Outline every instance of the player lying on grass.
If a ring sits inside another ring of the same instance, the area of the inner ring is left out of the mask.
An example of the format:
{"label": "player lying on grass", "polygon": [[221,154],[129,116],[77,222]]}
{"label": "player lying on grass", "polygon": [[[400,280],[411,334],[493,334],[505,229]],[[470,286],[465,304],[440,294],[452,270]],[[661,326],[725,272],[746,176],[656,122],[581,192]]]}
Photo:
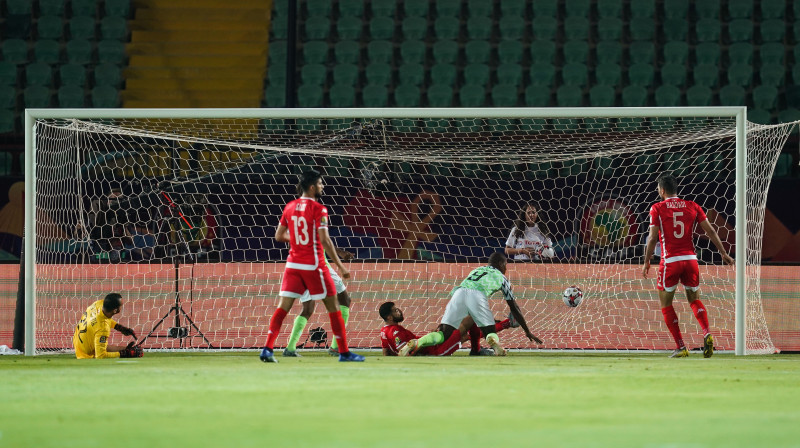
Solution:
{"label": "player lying on grass", "polygon": [[497,291],[501,291],[514,319],[523,329],[529,340],[542,344],[541,340],[531,333],[511,291],[511,287],[505,275],[507,263],[506,255],[496,252],[489,257],[488,265],[473,270],[467,277],[454,291],[451,298],[446,307],[445,312],[437,331],[428,334],[419,339],[412,339],[399,351],[401,356],[413,354],[418,350],[425,347],[439,344],[450,339],[457,328],[467,316],[471,316],[475,323],[479,327],[487,342],[494,350],[496,356],[506,356],[506,351],[502,346],[496,333],[493,315],[488,304],[488,298]]}
{"label": "player lying on grass", "polygon": [[136,339],[135,331],[115,322],[112,317],[121,312],[122,304],[122,296],[117,293],[109,293],[104,299],[96,301],[87,308],[76,326],[73,338],[73,344],[77,359],[108,358],[127,358],[143,356],[142,347],[133,345],[133,341],[126,346],[109,346],[110,329],[114,329],[126,336],[131,336]]}
{"label": "player lying on grass", "polygon": [[[288,357],[300,357],[296,350],[296,346],[309,319],[313,314],[315,305],[308,290],[299,299],[302,305],[301,314],[295,318],[291,333],[287,343],[287,347],[283,350],[283,356]],[[349,318],[350,305],[351,301],[345,285],[341,278],[331,266],[326,257],[326,262],[335,286],[337,294],[337,299],[345,326],[347,325]],[[337,248],[337,254],[342,261],[348,261],[353,259],[354,255],[352,253]],[[334,338],[328,353],[333,356],[339,356],[337,340]]]}
{"label": "player lying on grass", "polygon": [[[400,325],[404,320],[403,312],[392,302],[386,302],[380,306],[379,313],[385,324],[381,329],[381,343],[384,356],[397,356],[399,352],[409,341],[417,339],[415,334]],[[460,324],[457,332],[453,332],[448,340],[438,344],[422,348],[415,353],[416,355],[439,356],[448,356],[454,353],[468,339],[471,343],[470,356],[495,355],[491,349],[480,349],[480,341],[481,333],[469,315]],[[520,326],[516,322],[510,319],[495,323],[495,331],[499,332],[505,329]]]}

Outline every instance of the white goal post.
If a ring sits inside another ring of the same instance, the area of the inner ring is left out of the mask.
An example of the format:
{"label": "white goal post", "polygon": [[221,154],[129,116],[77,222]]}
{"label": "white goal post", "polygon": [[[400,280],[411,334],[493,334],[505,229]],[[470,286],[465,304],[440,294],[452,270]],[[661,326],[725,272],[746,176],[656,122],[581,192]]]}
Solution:
{"label": "white goal post", "polygon": [[[575,242],[560,234],[563,271],[572,270],[562,278],[560,273],[546,274],[549,265],[517,264],[509,265],[512,285],[522,284],[520,301],[531,300],[526,313],[533,329],[544,327],[545,334],[554,337],[574,336],[576,344],[556,342],[551,348],[580,348],[587,349],[616,348],[625,349],[625,335],[630,331],[632,340],[660,332],[667,337],[667,328],[653,316],[652,309],[641,310],[647,325],[622,323],[637,319],[637,314],[618,315],[605,308],[592,308],[591,302],[602,302],[605,296],[616,298],[614,309],[624,308],[623,301],[647,300],[658,303],[653,281],[633,279],[631,265],[637,265],[638,249],[625,252],[623,246],[642,246],[640,237],[647,229],[641,222],[641,207],[656,202],[654,181],[659,172],[647,172],[648,164],[656,160],[661,167],[679,166],[686,172],[714,170],[723,176],[733,168],[735,176],[734,198],[719,198],[720,203],[730,202],[730,214],[735,215],[734,240],[736,264],[734,278],[726,280],[726,273],[714,267],[720,260],[709,254],[708,265],[714,279],[712,288],[724,303],[730,302],[730,323],[718,323],[734,336],[736,355],[774,352],[762,307],[758,283],[764,208],[769,181],[781,148],[794,124],[786,125],[764,126],[747,122],[746,107],[619,108],[461,108],[333,109],[27,109],[25,115],[25,173],[26,179],[24,249],[25,297],[25,355],[32,355],[71,348],[71,333],[78,316],[74,311],[81,310],[103,295],[81,296],[80,284],[87,281],[86,273],[69,274],[85,268],[80,263],[71,265],[70,270],[51,267],[65,259],[55,246],[52,233],[63,233],[68,218],[60,219],[54,216],[79,216],[78,221],[91,212],[86,210],[86,199],[80,196],[90,166],[95,167],[103,163],[102,155],[114,148],[117,140],[150,147],[161,145],[172,146],[171,152],[183,156],[185,148],[202,148],[199,154],[226,150],[233,147],[246,149],[235,162],[231,159],[221,160],[194,159],[182,166],[183,160],[156,161],[125,153],[122,157],[128,165],[114,168],[125,172],[128,179],[139,176],[138,183],[150,185],[156,192],[163,183],[212,183],[221,178],[213,176],[239,169],[266,153],[287,155],[286,162],[275,156],[273,163],[282,167],[273,175],[258,174],[257,184],[265,185],[291,178],[293,164],[314,165],[302,157],[310,154],[318,160],[346,160],[339,185],[351,187],[355,184],[365,190],[380,189],[374,183],[393,183],[395,178],[402,178],[406,184],[420,183],[431,186],[448,175],[446,184],[455,188],[473,184],[462,179],[483,176],[469,171],[463,167],[473,163],[493,171],[497,165],[498,179],[503,179],[503,185],[548,186],[565,190],[574,188],[568,183],[549,184],[546,179],[558,173],[565,173],[571,181],[588,183],[597,167],[617,167],[626,175],[635,172],[644,186],[642,190],[624,194],[631,207],[637,209],[630,221],[631,226],[617,242],[592,242],[591,254],[575,253]],[[249,270],[236,267],[224,274],[225,280],[208,280],[204,285],[211,296],[215,290],[227,298],[222,302],[212,297],[206,305],[198,305],[198,315],[222,313],[218,306],[252,307],[252,312],[237,318],[241,325],[232,335],[230,329],[204,330],[201,322],[194,328],[210,348],[213,344],[203,336],[203,331],[220,333],[224,348],[251,348],[263,342],[261,336],[266,333],[265,323],[275,305],[274,283],[270,289],[265,286],[242,286],[233,293],[223,290],[238,275]],[[352,318],[348,328],[358,319],[368,319],[376,335],[379,328],[375,303],[393,299],[389,291],[395,280],[425,282],[425,297],[438,296],[431,304],[415,308],[414,320],[421,323],[414,329],[421,334],[441,316],[440,304],[454,284],[450,276],[440,282],[432,279],[448,269],[442,266],[435,274],[427,273],[422,280],[415,280],[411,261],[403,261],[399,268],[370,261],[361,261],[358,270],[384,269],[388,272],[406,271],[390,280],[364,280],[362,285],[358,272],[348,286],[353,292],[353,303],[358,304],[361,294],[372,299],[371,308]],[[468,243],[447,243],[425,238],[422,234],[430,228],[410,230],[407,222],[404,229],[414,236],[410,250],[415,261],[428,265],[452,261],[459,265],[453,278],[457,278],[491,249],[501,250],[519,201],[502,198],[496,214],[504,220],[497,225],[506,233],[497,236],[497,241],[478,235]],[[163,311],[171,309],[172,295],[193,294],[195,287],[194,260],[191,264],[191,279],[184,279],[181,266],[175,261],[175,283],[173,292],[169,273],[152,274],[166,285],[148,286],[150,292],[135,306],[136,332],[145,334],[158,323]],[[552,292],[570,285],[560,282],[583,281],[582,272],[586,272],[588,287],[584,288],[586,299],[573,315],[559,314],[568,311],[559,309],[557,315],[550,314],[552,303],[561,299]],[[553,224],[559,229],[573,226],[566,217],[575,217],[575,212],[568,211],[584,200],[596,200],[582,193],[571,196],[564,193],[547,201],[553,208]],[[54,291],[49,287],[41,288],[45,281],[49,285],[69,283],[76,292],[65,298],[47,297],[47,305],[43,302],[45,291]],[[162,255],[161,262],[174,259],[189,242],[176,241],[173,235],[170,248]],[[137,287],[123,279],[119,281],[100,280],[93,294],[100,294],[108,285],[120,289]],[[418,176],[414,170],[415,165],[460,167],[465,169],[448,169],[447,173],[427,171],[425,177]],[[64,172],[76,186],[70,197],[62,196],[57,184]],[[612,174],[591,187],[597,190],[603,189],[610,195],[618,194]],[[203,348],[181,338],[185,335],[177,334],[180,343],[168,342],[151,348],[185,348]],[[369,127],[373,139],[369,145],[345,143]],[[284,206],[277,200],[286,196],[271,192],[263,194],[263,200],[275,203],[260,203],[264,207]],[[355,329],[355,346],[374,346],[374,340],[359,335],[368,331]],[[208,177],[190,179],[193,167],[202,165],[208,167]],[[357,252],[357,258],[380,245],[362,246],[355,242],[350,248]],[[664,349],[663,344],[637,343],[631,349]],[[624,272],[596,267],[614,264],[614,260],[626,265]],[[366,236],[342,232],[340,241],[353,241]],[[691,315],[683,313],[680,323],[689,327],[696,326]],[[159,294],[166,297],[151,310],[143,309]],[[117,270],[119,277],[139,278],[143,271],[127,273]],[[82,241],[87,244],[96,238],[90,229],[82,229],[86,236]],[[266,278],[275,283],[279,281],[274,272],[264,273],[257,283]],[[475,188],[499,188],[490,183],[474,183]],[[442,120],[443,125],[426,127],[426,120]],[[277,216],[270,216],[264,221],[273,228],[277,223]],[[473,217],[463,212],[452,226]],[[672,164],[681,154],[692,154],[677,165]],[[677,145],[682,152],[674,157],[667,153]],[[184,173],[172,179],[166,179],[170,170]],[[239,134],[251,132],[260,137],[244,139]],[[554,279],[539,281],[534,277],[553,274]],[[47,202],[47,223],[42,216],[43,201]],[[480,198],[473,197],[465,201],[470,205],[480,203]],[[449,221],[439,215],[440,226],[451,225]],[[251,314],[265,317],[245,323]],[[725,152],[726,156],[716,159],[712,151]],[[404,203],[426,204],[424,197],[416,203],[403,198]],[[386,257],[377,255],[375,259],[400,258],[408,260],[405,256]],[[753,160],[753,148],[748,146],[758,146],[757,160]],[[115,249],[110,246],[108,250],[94,249],[106,255]],[[202,250],[193,253],[187,252],[196,261]],[[158,178],[150,184],[141,179],[148,177]],[[49,167],[36,163],[46,157]],[[593,254],[603,252],[616,254],[603,257]],[[589,236],[606,230],[590,229]],[[114,275],[110,268],[98,275]],[[120,322],[128,322],[124,309]],[[57,312],[66,302],[68,311]],[[342,207],[337,206],[335,212],[343,216]],[[284,324],[283,331],[287,337],[290,329]],[[237,301],[244,295],[249,296],[246,302]],[[184,231],[178,230],[173,232],[183,238]],[[423,213],[420,208],[413,208],[414,214]],[[278,265],[282,260],[272,258],[271,262]],[[108,267],[111,261],[105,260],[101,266]],[[366,232],[371,240],[380,238]],[[407,254],[401,246],[396,253]],[[159,256],[150,253],[150,262]],[[336,186],[325,194],[335,194]],[[569,204],[559,209],[559,201]],[[463,210],[455,206],[448,206],[450,210]],[[402,145],[386,143],[393,139]],[[193,121],[202,124],[193,129]],[[43,329],[43,325],[59,327]],[[646,197],[641,191],[652,192]],[[376,160],[371,166],[366,160]],[[628,166],[623,171],[619,163]],[[308,132],[303,126],[310,123]],[[496,308],[496,315],[504,308]],[[612,322],[610,330],[603,330]],[[166,331],[166,324],[158,331]],[[723,216],[725,210],[716,210]],[[482,247],[491,242],[491,248]],[[566,233],[555,229],[553,233]],[[349,125],[353,119],[358,124]],[[704,141],[714,141],[706,146]],[[405,166],[413,167],[403,172]],[[190,333],[195,331],[185,325]],[[91,138],[80,137],[90,134]],[[754,342],[748,347],[751,338]]]}

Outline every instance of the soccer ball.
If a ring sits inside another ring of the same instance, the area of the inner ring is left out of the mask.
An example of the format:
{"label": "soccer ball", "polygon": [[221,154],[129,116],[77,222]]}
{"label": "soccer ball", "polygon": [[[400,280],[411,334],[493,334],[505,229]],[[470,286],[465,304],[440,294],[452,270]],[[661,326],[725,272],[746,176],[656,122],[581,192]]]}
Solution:
{"label": "soccer ball", "polygon": [[583,296],[581,289],[576,286],[570,286],[564,290],[563,295],[563,300],[566,305],[570,307],[577,307],[582,302]]}

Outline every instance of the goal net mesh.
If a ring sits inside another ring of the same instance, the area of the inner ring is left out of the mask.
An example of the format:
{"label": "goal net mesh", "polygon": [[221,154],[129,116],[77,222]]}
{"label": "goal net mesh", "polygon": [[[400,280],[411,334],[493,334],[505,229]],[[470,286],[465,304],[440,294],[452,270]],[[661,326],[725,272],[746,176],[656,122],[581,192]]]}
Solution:
{"label": "goal net mesh", "polygon": [[[37,120],[36,125],[36,349],[39,353],[71,349],[74,326],[87,305],[111,292],[122,292],[125,302],[117,321],[135,329],[146,349],[258,348],[264,344],[269,318],[275,309],[288,248],[272,238],[284,205],[294,198],[298,174],[311,167],[323,172],[326,188],[322,200],[331,215],[330,233],[336,246],[353,254],[347,286],[352,302],[347,331],[352,347],[380,347],[378,306],[392,300],[405,312],[404,326],[419,336],[437,327],[452,288],[492,253],[504,250],[515,221],[531,200],[539,207],[538,222],[553,244],[534,260],[509,262],[507,275],[532,331],[545,341],[540,347],[528,342],[519,328],[500,333],[504,345],[513,348],[663,350],[675,348],[662,318],[655,283],[655,268],[646,280],[641,275],[650,206],[658,200],[655,178],[669,170],[679,179],[679,196],[701,204],[730,254],[735,254],[735,119],[720,117],[687,118],[457,119],[450,118],[382,119],[355,116],[348,119],[189,119]],[[747,268],[747,353],[773,353],[768,316],[781,312],[762,300],[759,279],[766,193],[776,161],[790,127],[749,124],[747,195]],[[725,265],[709,240],[694,228],[701,273],[701,293],[719,349],[734,349],[735,269]],[[702,346],[702,334],[680,287],[675,303],[684,337],[691,348]],[[300,340],[300,349],[326,345],[308,332],[320,326],[331,339],[327,314],[319,304]],[[573,309],[563,304],[562,291],[573,284],[584,290],[583,304]],[[276,345],[284,346],[300,304],[294,304]],[[489,301],[497,320],[505,319],[509,311],[501,298]],[[122,343],[122,336],[112,331],[112,343]]]}

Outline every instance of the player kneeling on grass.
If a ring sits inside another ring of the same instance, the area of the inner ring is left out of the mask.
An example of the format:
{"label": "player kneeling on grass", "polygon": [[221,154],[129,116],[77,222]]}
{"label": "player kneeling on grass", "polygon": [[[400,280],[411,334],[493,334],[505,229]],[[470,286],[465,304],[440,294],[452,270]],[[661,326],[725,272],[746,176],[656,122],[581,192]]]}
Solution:
{"label": "player kneeling on grass", "polygon": [[444,315],[437,331],[426,335],[419,339],[409,341],[400,351],[401,356],[413,354],[418,350],[425,347],[442,343],[450,338],[455,330],[467,316],[471,316],[483,334],[487,342],[494,350],[496,356],[506,356],[506,351],[501,345],[496,332],[493,316],[488,304],[488,298],[497,291],[502,291],[504,297],[514,319],[523,329],[529,340],[542,344],[541,340],[531,333],[511,291],[510,284],[505,276],[507,260],[504,254],[497,252],[489,256],[489,264],[471,271],[467,277],[454,291],[451,298],[446,307]]}
{"label": "player kneeling on grass", "polygon": [[78,359],[106,358],[130,358],[143,356],[142,348],[131,342],[126,346],[109,346],[110,329],[114,329],[126,336],[131,336],[136,339],[135,331],[115,322],[112,317],[121,312],[122,304],[122,296],[117,293],[110,293],[103,299],[95,302],[89,306],[76,326],[73,339],[73,345]]}
{"label": "player kneeling on grass", "polygon": [[[404,320],[403,312],[392,302],[386,302],[380,306],[379,313],[385,324],[381,329],[381,343],[384,356],[396,356],[409,341],[417,339],[416,335],[401,325]],[[465,341],[470,340],[471,344],[470,356],[476,356],[495,355],[492,349],[480,348],[480,342],[481,332],[475,324],[471,317],[467,316],[460,324],[457,332],[452,332],[451,337],[440,344],[425,347],[415,352],[416,355],[431,356],[448,356],[454,353]],[[495,331],[499,332],[505,329],[520,326],[513,319],[508,319],[495,323]]]}

